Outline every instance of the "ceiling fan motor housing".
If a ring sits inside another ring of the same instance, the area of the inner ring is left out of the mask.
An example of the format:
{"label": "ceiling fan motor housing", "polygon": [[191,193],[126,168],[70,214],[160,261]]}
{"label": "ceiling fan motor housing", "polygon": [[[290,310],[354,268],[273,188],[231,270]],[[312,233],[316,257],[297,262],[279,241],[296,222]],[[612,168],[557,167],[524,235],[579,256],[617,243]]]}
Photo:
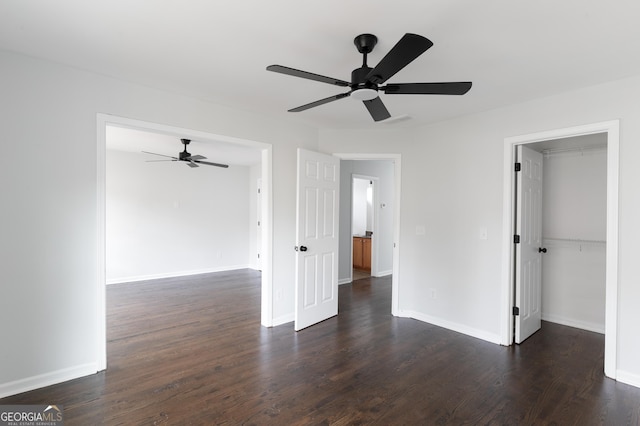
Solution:
{"label": "ceiling fan motor housing", "polygon": [[184,150],[183,151],[179,153],[179,159],[185,161],[189,161],[188,158],[191,157],[191,154],[187,152],[187,145],[192,141],[189,139],[184,139],[185,138],[181,139],[181,141],[184,146]]}
{"label": "ceiling fan motor housing", "polygon": [[353,70],[351,76],[351,85],[353,89],[362,88],[377,88],[376,85],[367,80],[367,76],[372,69],[372,68],[365,66],[358,68]]}

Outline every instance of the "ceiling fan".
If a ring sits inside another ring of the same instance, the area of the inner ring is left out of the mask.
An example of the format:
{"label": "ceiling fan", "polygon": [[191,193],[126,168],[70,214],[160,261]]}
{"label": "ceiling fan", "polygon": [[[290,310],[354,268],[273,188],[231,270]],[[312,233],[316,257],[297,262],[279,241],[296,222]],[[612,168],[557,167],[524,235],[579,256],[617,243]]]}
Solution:
{"label": "ceiling fan", "polygon": [[188,166],[194,168],[201,164],[225,168],[228,168],[229,166],[225,164],[216,163],[205,161],[206,157],[199,155],[191,155],[187,150],[187,145],[192,141],[189,139],[181,139],[181,141],[184,146],[184,150],[178,154],[178,157],[176,157],[145,151],[141,151],[144,153],[170,158],[170,160],[147,160],[147,162],[172,161],[182,161],[186,162]]}
{"label": "ceiling fan", "polygon": [[350,82],[279,65],[269,65],[266,70],[344,87],[349,87],[350,91],[319,100],[289,110],[289,112],[298,112],[351,96],[351,97],[362,101],[375,122],[390,118],[390,114],[378,95],[379,91],[389,94],[456,95],[462,95],[468,92],[472,86],[472,82],[416,83],[400,83],[381,85],[431,47],[433,43],[423,36],[407,33],[400,40],[374,68],[370,68],[367,64],[367,56],[377,43],[377,36],[370,34],[361,34],[354,39],[354,43],[358,51],[363,54],[363,63],[361,67],[352,71]]}

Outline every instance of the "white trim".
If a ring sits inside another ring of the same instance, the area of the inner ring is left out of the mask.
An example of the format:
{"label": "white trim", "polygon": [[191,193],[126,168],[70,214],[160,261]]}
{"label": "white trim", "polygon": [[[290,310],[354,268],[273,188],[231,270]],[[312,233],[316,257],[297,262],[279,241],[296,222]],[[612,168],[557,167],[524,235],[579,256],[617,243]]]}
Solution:
{"label": "white trim", "polygon": [[619,120],[610,121],[505,138],[504,142],[503,191],[503,245],[501,306],[502,310],[500,318],[500,343],[507,346],[512,344],[513,337],[511,308],[513,296],[513,275],[514,267],[512,238],[514,226],[513,217],[514,180],[512,170],[514,162],[514,150],[517,145],[598,133],[607,133],[607,222],[606,239],[607,243],[606,264],[605,341],[604,371],[606,376],[616,379],[617,355],[618,263],[618,231],[619,141]]}
{"label": "white trim", "polygon": [[338,281],[338,285],[348,284],[352,282],[352,277],[350,277],[348,278],[339,279]]}
{"label": "white trim", "polygon": [[268,147],[262,150],[262,168],[261,172],[262,186],[261,190],[262,200],[262,221],[261,225],[262,233],[261,261],[262,275],[261,308],[261,326],[270,327],[274,326],[273,311],[273,187],[272,146],[268,144]]}
{"label": "white trim", "polygon": [[476,338],[496,344],[500,344],[500,335],[493,333],[489,333],[483,330],[478,329],[461,324],[445,320],[418,312],[412,311],[401,311],[399,316],[413,319],[427,323]]}
{"label": "white trim", "polygon": [[59,370],[6,383],[0,384],[0,398],[6,397],[64,382],[93,374],[100,371],[97,364],[90,363]]}
{"label": "white trim", "polygon": [[393,270],[387,270],[383,271],[377,271],[379,272],[375,275],[373,276],[378,277],[382,277],[390,275],[393,273]]}
{"label": "white trim", "polygon": [[393,241],[394,247],[393,251],[392,274],[392,294],[391,313],[395,316],[399,316],[399,297],[400,275],[399,261],[400,257],[400,224],[401,218],[400,214],[401,194],[401,154],[351,153],[333,153],[334,156],[344,160],[391,160],[394,165],[394,208],[393,231]]}
{"label": "white trim", "polygon": [[580,329],[601,334],[605,334],[605,328],[603,324],[594,323],[579,321],[572,319],[556,315],[547,314],[543,312],[541,316],[542,320],[562,325]]}
{"label": "white trim", "polygon": [[231,271],[243,269],[253,269],[248,263],[243,265],[236,265],[214,268],[199,269],[199,270],[182,271],[154,274],[136,276],[122,277],[106,280],[107,285],[135,282],[167,278],[171,278],[189,276],[211,273],[220,272]]}
{"label": "white trim", "polygon": [[97,287],[96,306],[96,331],[94,345],[95,343],[97,371],[101,371],[107,369],[106,330],[106,118],[101,114],[97,114],[97,139],[96,166],[97,220],[96,225],[97,257],[96,261],[97,269],[96,283]]}
{"label": "white trim", "polygon": [[262,272],[261,325],[268,327],[273,326],[273,277],[272,252],[273,248],[272,179],[272,145],[267,143],[167,125],[128,118],[102,113],[97,113],[97,122],[97,246],[97,296],[96,315],[97,325],[95,346],[97,357],[96,364],[99,371],[107,368],[106,338],[106,280],[105,269],[106,221],[105,214],[106,194],[105,189],[106,183],[106,126],[110,125],[152,131],[194,139],[214,140],[236,144],[261,150],[262,156],[262,168],[263,196],[262,211],[263,215],[262,240],[262,249],[263,257]]}
{"label": "white trim", "polygon": [[616,380],[623,383],[640,388],[640,375],[632,373],[622,370],[618,370]]}

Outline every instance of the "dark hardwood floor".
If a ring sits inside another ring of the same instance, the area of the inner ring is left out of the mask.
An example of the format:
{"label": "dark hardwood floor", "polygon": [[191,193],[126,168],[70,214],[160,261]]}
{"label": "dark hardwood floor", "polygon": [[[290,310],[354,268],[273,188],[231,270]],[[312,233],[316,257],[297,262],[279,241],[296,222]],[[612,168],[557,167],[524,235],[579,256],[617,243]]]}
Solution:
{"label": "dark hardwood floor", "polygon": [[603,372],[603,335],[543,322],[543,329],[520,346],[503,347],[411,319],[395,318],[390,315],[391,278],[368,278],[340,287],[340,315],[297,333],[290,324],[268,329],[260,326],[260,273],[246,270],[184,278],[108,286],[108,371],[0,400],[0,404],[64,404],[65,425],[150,425],[157,424],[338,425],[359,424],[398,425],[490,424],[501,425],[640,425],[640,390],[604,377]]}

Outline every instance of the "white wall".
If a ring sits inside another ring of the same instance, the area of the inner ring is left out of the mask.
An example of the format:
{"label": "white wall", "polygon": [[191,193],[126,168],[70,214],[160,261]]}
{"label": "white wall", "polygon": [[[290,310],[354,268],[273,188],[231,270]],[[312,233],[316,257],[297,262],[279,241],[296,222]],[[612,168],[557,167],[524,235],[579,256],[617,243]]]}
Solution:
{"label": "white wall", "polygon": [[225,169],[205,166],[190,168],[184,163],[160,162],[144,162],[149,158],[149,154],[106,150],[106,283],[123,282],[243,268],[249,267],[249,216],[249,166],[233,166]]}
{"label": "white wall", "polygon": [[[352,188],[351,183],[353,174],[378,177],[377,183],[379,195],[379,199],[375,208],[378,215],[379,227],[377,235],[378,253],[378,276],[387,275],[392,272],[393,260],[393,231],[394,193],[394,167],[392,161],[382,160],[341,160],[340,207],[339,269],[339,282],[350,282],[352,270],[351,254],[352,234],[351,222]],[[385,204],[385,208],[381,208],[380,204]]]}
{"label": "white wall", "polygon": [[367,201],[367,190],[370,186],[369,180],[361,179],[357,178],[352,180],[352,227],[351,231],[352,235],[357,235],[364,236],[367,230],[372,231],[371,227],[368,228],[369,224],[368,218],[369,214],[369,208]]}
{"label": "white wall", "polygon": [[544,244],[548,251],[542,258],[542,319],[602,333],[605,329],[606,227],[606,210],[607,152],[605,148],[555,152],[545,155],[543,173],[543,201],[542,224]]}
{"label": "white wall", "polygon": [[[637,284],[640,278],[640,247],[636,244],[640,237],[640,197],[637,190],[640,174],[636,159],[640,157],[640,122],[640,77],[634,77],[423,127],[368,131],[323,130],[320,135],[320,147],[325,152],[400,153],[402,158],[401,224],[399,246],[399,305],[403,314],[434,323],[494,342],[501,342],[501,331],[502,243],[508,236],[502,235],[503,169],[505,137],[514,136],[611,120],[620,119],[619,274],[617,378],[640,387],[640,309],[640,288]],[[487,228],[488,240],[480,239],[480,228]],[[426,227],[425,235],[417,235],[416,226]]]}
{"label": "white wall", "polygon": [[98,327],[96,316],[98,287],[97,280],[97,113],[106,113],[129,118],[273,144],[273,222],[273,291],[280,296],[273,301],[273,318],[289,318],[293,313],[294,278],[296,147],[317,150],[317,131],[313,128],[268,116],[235,110],[204,101],[133,84],[6,52],[0,52],[0,94],[0,129],[4,151],[14,154],[0,156],[0,193],[4,201],[0,214],[2,233],[0,240],[0,280],[2,287],[0,302],[0,359],[0,396],[95,372],[99,356],[94,342]]}

